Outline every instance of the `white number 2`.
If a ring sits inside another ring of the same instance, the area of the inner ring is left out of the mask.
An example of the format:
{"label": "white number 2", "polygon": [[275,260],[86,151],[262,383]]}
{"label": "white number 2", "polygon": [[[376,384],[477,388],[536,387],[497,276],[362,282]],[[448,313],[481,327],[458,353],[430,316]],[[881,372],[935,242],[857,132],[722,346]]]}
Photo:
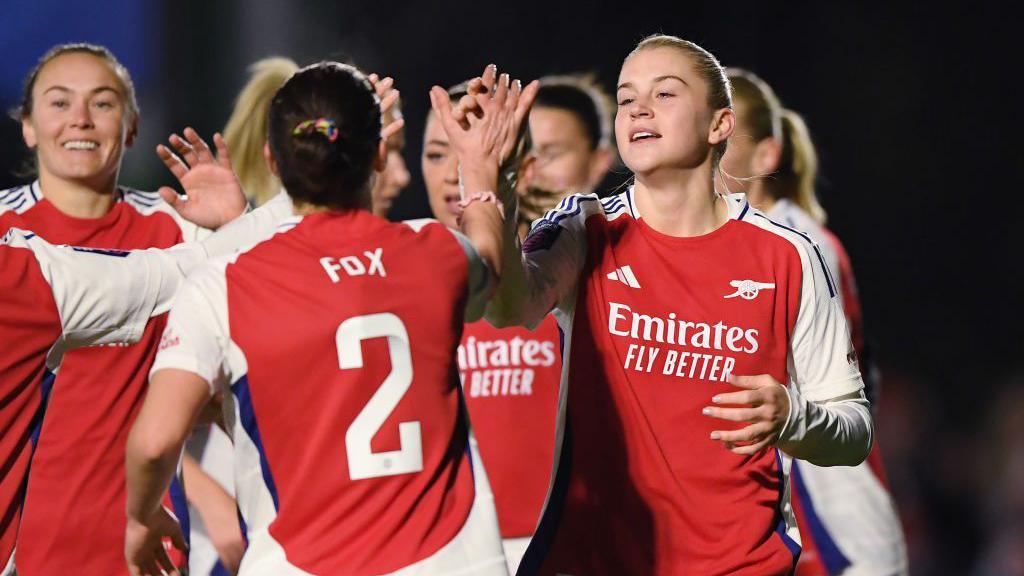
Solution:
{"label": "white number 2", "polygon": [[423,470],[423,459],[420,421],[404,422],[399,424],[400,450],[373,453],[371,449],[371,441],[411,386],[413,375],[409,338],[403,322],[391,312],[352,317],[340,324],[335,335],[340,369],[357,369],[363,367],[362,340],[387,336],[392,370],[347,430],[345,439],[350,478],[356,480],[417,472]]}

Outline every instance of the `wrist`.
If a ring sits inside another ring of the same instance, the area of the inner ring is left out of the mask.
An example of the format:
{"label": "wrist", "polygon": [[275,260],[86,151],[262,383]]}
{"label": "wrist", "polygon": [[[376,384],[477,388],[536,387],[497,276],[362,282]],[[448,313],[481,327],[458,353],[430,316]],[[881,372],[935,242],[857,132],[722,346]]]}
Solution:
{"label": "wrist", "polygon": [[464,162],[460,157],[460,187],[464,197],[479,192],[493,191],[497,188],[499,171],[497,166],[491,166],[484,162],[473,163],[469,162]]}

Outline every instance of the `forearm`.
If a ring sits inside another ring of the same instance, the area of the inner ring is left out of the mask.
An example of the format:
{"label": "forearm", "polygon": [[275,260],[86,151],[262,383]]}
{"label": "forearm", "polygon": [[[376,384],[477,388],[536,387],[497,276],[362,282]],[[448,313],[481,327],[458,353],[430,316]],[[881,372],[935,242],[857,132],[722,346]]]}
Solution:
{"label": "forearm", "polygon": [[175,471],[181,447],[166,439],[161,442],[142,438],[137,429],[133,429],[129,437],[126,451],[127,511],[128,518],[143,523],[161,504],[163,495],[167,490]]}
{"label": "forearm", "polygon": [[795,390],[787,389],[790,399],[790,409],[789,418],[780,436],[778,444],[781,450],[793,457],[821,466],[854,466],[864,461],[870,451],[873,441],[873,421],[868,402],[860,392],[818,403],[808,401],[800,396]]}

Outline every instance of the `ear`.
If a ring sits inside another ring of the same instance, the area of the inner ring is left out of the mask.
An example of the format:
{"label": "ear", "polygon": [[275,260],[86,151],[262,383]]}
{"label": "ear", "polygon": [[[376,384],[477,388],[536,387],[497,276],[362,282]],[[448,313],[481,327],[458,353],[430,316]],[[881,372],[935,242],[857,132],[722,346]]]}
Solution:
{"label": "ear", "polygon": [[733,132],[736,126],[736,116],[732,109],[728,108],[716,110],[713,116],[708,137],[708,141],[709,145],[714,146],[722,142],[726,141]]}
{"label": "ear", "polygon": [[37,145],[37,140],[35,130],[32,125],[30,117],[25,117],[21,119],[23,139],[26,145],[30,150],[35,148]]}
{"label": "ear", "polygon": [[592,190],[598,186],[612,167],[615,157],[615,155],[611,148],[602,146],[596,149],[593,154],[590,163],[588,179],[588,185]]}
{"label": "ear", "polygon": [[532,183],[536,174],[536,156],[532,153],[528,153],[522,160],[517,176],[517,192],[525,191]]}
{"label": "ear", "polygon": [[125,143],[126,148],[130,148],[133,144],[138,134],[138,130],[139,122],[137,115],[131,122],[128,127],[126,134]]}
{"label": "ear", "polygon": [[752,161],[755,174],[769,174],[778,170],[782,154],[782,145],[775,137],[766,137],[756,144]]}
{"label": "ear", "polygon": [[388,151],[385,140],[381,138],[378,148],[377,153],[374,159],[374,170],[377,172],[382,172],[386,167]]}
{"label": "ear", "polygon": [[265,143],[263,149],[263,153],[265,161],[270,171],[274,176],[279,178],[280,176],[279,170],[276,161],[273,156],[269,147],[269,143]]}

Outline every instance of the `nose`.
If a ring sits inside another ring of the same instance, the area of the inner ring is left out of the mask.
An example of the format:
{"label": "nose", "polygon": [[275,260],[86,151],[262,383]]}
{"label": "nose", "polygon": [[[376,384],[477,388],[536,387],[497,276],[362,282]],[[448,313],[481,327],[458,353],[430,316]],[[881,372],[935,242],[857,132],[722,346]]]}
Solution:
{"label": "nose", "polygon": [[449,184],[458,184],[459,178],[458,167],[459,165],[457,157],[453,152],[447,156],[445,170],[445,182]]}
{"label": "nose", "polygon": [[651,116],[651,108],[646,100],[643,96],[639,96],[628,106],[628,111],[631,118],[645,118]]}
{"label": "nose", "polygon": [[88,103],[84,100],[77,100],[72,102],[71,107],[71,125],[76,128],[93,128],[93,123],[91,117],[91,112]]}

